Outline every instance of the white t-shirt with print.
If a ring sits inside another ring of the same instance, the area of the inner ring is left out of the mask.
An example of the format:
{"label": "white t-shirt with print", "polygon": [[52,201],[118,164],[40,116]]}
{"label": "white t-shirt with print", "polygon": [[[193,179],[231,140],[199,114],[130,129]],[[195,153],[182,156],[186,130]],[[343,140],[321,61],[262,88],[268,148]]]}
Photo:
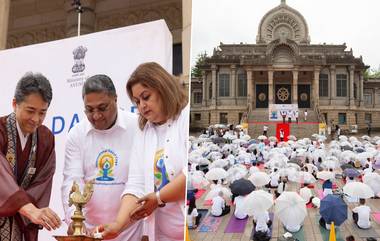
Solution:
{"label": "white t-shirt with print", "polygon": [[[153,165],[154,165],[155,176],[154,181],[156,190],[160,189],[166,185],[165,183],[169,183],[169,173],[164,161],[165,157],[165,151],[164,146],[166,139],[166,133],[170,123],[166,123],[161,125],[155,125],[154,127],[156,131],[158,140],[157,143],[157,150],[155,156]],[[165,225],[163,225],[159,222],[155,222],[157,236],[159,238],[161,234],[166,235],[169,231],[173,232],[172,227],[178,227],[182,222],[182,226],[184,221],[180,215],[177,215],[179,210],[177,203],[167,203],[163,209],[157,208],[155,212],[157,220],[165,220]],[[157,169],[160,169],[159,173],[156,173]],[[157,174],[161,176],[161,178],[157,178]]]}

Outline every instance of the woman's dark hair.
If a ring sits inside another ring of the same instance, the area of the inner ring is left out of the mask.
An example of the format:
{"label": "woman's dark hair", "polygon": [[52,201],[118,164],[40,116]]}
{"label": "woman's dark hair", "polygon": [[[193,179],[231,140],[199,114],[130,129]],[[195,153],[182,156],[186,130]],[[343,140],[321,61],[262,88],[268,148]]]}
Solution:
{"label": "woman's dark hair", "polygon": [[44,102],[48,103],[48,107],[49,106],[52,99],[52,89],[49,81],[46,77],[39,73],[27,72],[17,83],[14,95],[14,99],[15,99],[17,104],[19,104],[25,100],[25,98],[31,94],[39,94],[43,100]]}

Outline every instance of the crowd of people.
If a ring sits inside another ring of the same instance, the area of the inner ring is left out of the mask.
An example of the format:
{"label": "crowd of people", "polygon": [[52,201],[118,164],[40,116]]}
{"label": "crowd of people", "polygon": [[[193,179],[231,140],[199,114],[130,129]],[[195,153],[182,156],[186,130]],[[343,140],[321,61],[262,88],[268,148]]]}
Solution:
{"label": "crowd of people", "polygon": [[[351,211],[353,219],[359,229],[371,229],[371,209],[366,203],[366,199],[380,197],[380,176],[377,170],[380,169],[380,137],[363,136],[360,138],[341,135],[336,140],[326,143],[326,137],[315,133],[312,137],[298,139],[294,136],[288,136],[288,141],[284,142],[282,133],[279,141],[275,136],[268,137],[264,135],[252,138],[243,131],[232,127],[222,130],[207,131],[196,137],[190,137],[190,142],[188,188],[188,197],[192,204],[196,203],[195,193],[202,188],[208,190],[203,200],[212,202],[208,215],[219,217],[232,212],[236,219],[244,219],[252,216],[256,240],[269,240],[272,221],[269,216],[269,210],[274,205],[275,214],[280,220],[286,231],[293,233],[298,231],[302,228],[307,212],[306,206],[318,209],[320,213],[319,225],[328,230],[333,221],[337,229],[347,219],[347,203],[358,203]],[[294,201],[295,206],[287,207],[295,212],[286,216],[281,208],[285,199]],[[329,202],[340,205],[341,209],[329,209],[327,216],[326,209]],[[266,193],[270,195],[267,199],[273,205],[265,206],[260,200],[265,198]],[[346,216],[341,218],[337,212],[342,211]],[[236,188],[236,186],[245,187],[245,192]],[[199,221],[195,226],[189,223],[189,227],[199,227]],[[263,134],[267,134],[265,127]],[[291,218],[293,214],[297,219]]]}

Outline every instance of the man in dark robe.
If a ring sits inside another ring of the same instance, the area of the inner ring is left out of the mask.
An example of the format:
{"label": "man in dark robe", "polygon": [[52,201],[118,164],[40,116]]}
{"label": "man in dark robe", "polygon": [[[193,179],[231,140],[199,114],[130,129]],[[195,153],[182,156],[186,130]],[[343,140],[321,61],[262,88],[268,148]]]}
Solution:
{"label": "man in dark robe", "polygon": [[44,119],[52,97],[52,91],[49,81],[40,74],[27,73],[17,84],[14,98],[12,103],[14,112],[9,115],[0,118],[0,240],[5,241],[38,241],[38,229],[45,228],[49,230],[59,228],[61,219],[48,207],[50,198],[53,176],[55,168],[54,136],[48,128],[42,125]]}

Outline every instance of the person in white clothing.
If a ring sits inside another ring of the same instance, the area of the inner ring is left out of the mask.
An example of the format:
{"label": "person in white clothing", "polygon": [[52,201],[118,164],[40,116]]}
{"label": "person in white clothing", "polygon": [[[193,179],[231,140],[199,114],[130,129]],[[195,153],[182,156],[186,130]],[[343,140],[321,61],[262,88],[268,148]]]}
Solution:
{"label": "person in white clothing", "polygon": [[288,123],[291,123],[293,115],[292,110],[288,109],[290,110],[287,111]]}
{"label": "person in white clothing", "polygon": [[287,224],[289,225],[285,225],[285,229],[290,232],[294,232],[292,233],[298,232],[301,228],[302,226],[299,224],[293,225]]}
{"label": "person in white clothing", "polygon": [[268,127],[269,126],[265,125],[263,127],[263,135],[266,136],[268,135]]}
{"label": "person in white clothing", "polygon": [[[69,227],[68,233],[72,235],[72,221],[70,217],[74,214],[74,206],[69,207],[69,197],[72,184],[74,180],[81,186],[87,181],[94,180],[94,191],[90,200],[84,208],[85,223],[85,227],[89,232],[99,224],[114,221],[118,212],[118,207],[121,202],[120,197],[123,191],[128,178],[128,169],[130,165],[133,139],[138,128],[136,115],[122,111],[117,109],[117,97],[115,88],[111,79],[105,75],[96,75],[87,79],[83,86],[82,94],[86,117],[71,129],[68,135],[65,150],[65,160],[63,173],[64,177],[62,188],[62,200],[65,213],[65,220]],[[142,223],[139,221],[121,233],[114,241],[131,240],[141,240],[142,236]]]}
{"label": "person in white clothing", "polygon": [[277,191],[276,189],[275,192],[276,198],[282,194],[282,193],[288,189],[286,189],[287,185],[287,178],[285,177],[286,178],[282,178],[281,181],[278,185]]}
{"label": "person in white clothing", "polygon": [[279,184],[280,175],[279,174],[277,168],[274,168],[273,172],[270,175],[270,187],[273,188],[277,188]]}
{"label": "person in white clothing", "polygon": [[185,215],[186,178],[187,164],[189,117],[189,110],[188,99],[185,89],[175,77],[171,75],[157,63],[150,62],[142,64],[133,72],[127,83],[127,92],[129,97],[137,106],[139,113],[139,126],[142,131],[135,139],[129,172],[128,182],[126,183],[119,212],[115,220],[111,223],[100,225],[99,229],[104,239],[109,239],[118,235],[124,228],[129,226],[133,221],[145,218],[145,232],[150,240],[167,241],[183,240],[184,235]]}
{"label": "person in white clothing", "polygon": [[280,141],[283,142],[284,140],[284,134],[285,136],[284,132],[285,131],[281,128],[279,132],[280,136]]}
{"label": "person in white clothing", "polygon": [[217,196],[215,196],[212,200],[211,214],[216,217],[224,216],[230,212],[230,206],[226,205],[226,202],[224,198],[223,197],[223,192],[219,192]]}
{"label": "person in white clothing", "polygon": [[238,195],[240,196],[235,197],[234,201],[235,205],[235,209],[234,214],[237,219],[243,219],[247,218],[247,214],[244,210],[244,203],[243,205],[244,196]]}
{"label": "person in white clothing", "polygon": [[200,212],[199,214],[198,211],[196,207],[196,200],[195,198],[191,198],[190,200],[189,198],[189,205],[186,212],[187,213],[186,222],[187,220],[187,225],[189,229],[196,229],[199,224],[201,216],[202,216]]}
{"label": "person in white clothing", "polygon": [[369,206],[365,205],[365,199],[360,199],[359,202],[360,202],[360,206],[356,207],[352,210],[353,214],[353,217],[354,221],[359,228],[362,229],[367,229],[371,228],[370,216],[371,210]]}
{"label": "person in white clothing", "polygon": [[[270,231],[269,228],[271,227],[272,223],[272,222],[270,219],[268,211],[261,211],[263,212],[258,212],[254,214],[253,219],[253,223],[255,230],[254,240],[270,240],[269,233],[270,235]],[[261,237],[258,239],[257,237],[259,233]]]}
{"label": "person in white clothing", "polygon": [[304,111],[304,121],[308,121],[307,120],[308,113],[306,108]]}

